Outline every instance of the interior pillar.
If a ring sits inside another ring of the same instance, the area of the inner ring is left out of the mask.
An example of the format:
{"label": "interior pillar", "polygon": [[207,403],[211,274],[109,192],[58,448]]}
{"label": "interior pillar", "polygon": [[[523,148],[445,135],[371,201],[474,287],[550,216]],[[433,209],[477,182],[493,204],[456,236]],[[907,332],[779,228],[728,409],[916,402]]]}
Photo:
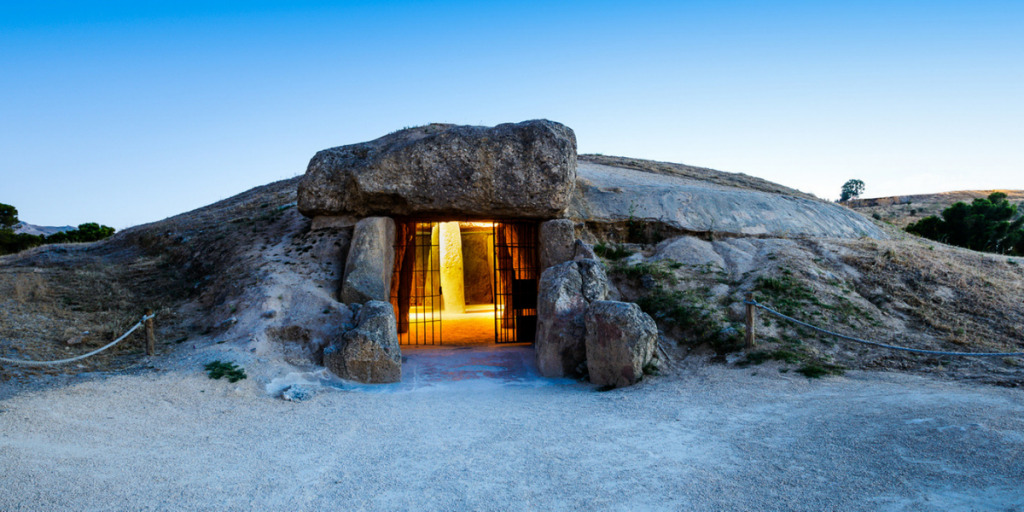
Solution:
{"label": "interior pillar", "polygon": [[444,222],[439,224],[440,266],[440,281],[444,306],[444,311],[452,313],[465,313],[465,294],[463,278],[464,274],[462,256],[462,248],[460,227],[458,222]]}

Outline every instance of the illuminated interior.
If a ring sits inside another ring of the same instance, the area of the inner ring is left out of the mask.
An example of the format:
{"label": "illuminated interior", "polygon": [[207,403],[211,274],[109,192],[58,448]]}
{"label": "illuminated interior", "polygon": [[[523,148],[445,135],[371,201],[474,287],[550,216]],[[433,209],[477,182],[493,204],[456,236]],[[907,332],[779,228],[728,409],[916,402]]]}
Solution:
{"label": "illuminated interior", "polygon": [[400,319],[399,340],[403,345],[420,344],[433,344],[443,331],[444,345],[490,344],[494,341],[495,315],[493,254],[494,250],[493,222],[453,222],[416,224],[417,250],[415,256],[412,298],[407,317],[409,326],[403,333]]}
{"label": "illuminated interior", "polygon": [[391,285],[391,301],[395,311],[399,340],[402,345],[459,345],[501,343],[532,343],[535,337],[537,285],[539,274],[537,255],[537,222],[511,220],[443,222],[412,220],[396,223],[395,265]]}

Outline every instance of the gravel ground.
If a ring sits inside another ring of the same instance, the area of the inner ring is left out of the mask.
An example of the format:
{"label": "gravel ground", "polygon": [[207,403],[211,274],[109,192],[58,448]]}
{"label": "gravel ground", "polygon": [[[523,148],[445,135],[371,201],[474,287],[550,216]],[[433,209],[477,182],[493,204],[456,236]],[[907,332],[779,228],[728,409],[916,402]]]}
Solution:
{"label": "gravel ground", "polygon": [[600,393],[584,383],[536,378],[528,367],[514,377],[487,372],[487,365],[464,360],[459,380],[446,379],[414,353],[403,385],[325,391],[302,403],[268,397],[257,378],[233,384],[180,368],[83,380],[63,387],[9,393],[0,403],[0,510],[817,510],[1024,510],[1024,394],[1020,391],[895,374],[851,372],[845,376],[811,381],[768,365],[739,371],[697,361],[631,388]]}

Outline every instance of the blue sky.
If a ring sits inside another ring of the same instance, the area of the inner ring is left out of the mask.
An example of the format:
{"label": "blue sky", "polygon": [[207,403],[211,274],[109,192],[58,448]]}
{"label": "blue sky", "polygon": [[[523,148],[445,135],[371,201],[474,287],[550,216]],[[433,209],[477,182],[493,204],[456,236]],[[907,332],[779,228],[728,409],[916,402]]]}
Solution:
{"label": "blue sky", "polygon": [[372,139],[399,128],[431,122],[485,125],[547,117],[575,129],[580,151],[678,162],[755,175],[834,200],[849,177],[865,180],[868,196],[932,192],[969,188],[1024,188],[1024,2],[764,2],[727,0],[710,2],[62,2],[0,2],[0,201],[18,206],[23,221],[55,226],[95,221],[122,228],[183,212],[268,182],[301,174],[316,150]]}

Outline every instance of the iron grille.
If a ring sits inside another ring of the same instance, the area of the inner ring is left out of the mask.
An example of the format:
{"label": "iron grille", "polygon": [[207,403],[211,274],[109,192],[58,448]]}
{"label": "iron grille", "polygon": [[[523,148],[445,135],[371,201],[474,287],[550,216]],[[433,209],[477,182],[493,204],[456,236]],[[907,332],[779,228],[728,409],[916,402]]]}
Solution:
{"label": "iron grille", "polygon": [[539,274],[538,251],[538,231],[536,223],[519,221],[500,221],[493,224],[493,234],[495,253],[494,261],[495,319],[495,343],[532,343],[535,337],[537,317],[537,298]]}
{"label": "iron grille", "polygon": [[395,311],[400,344],[419,345],[433,345],[441,343],[441,309],[438,228],[438,222],[410,222],[396,222],[395,262],[391,290],[391,301]]}

